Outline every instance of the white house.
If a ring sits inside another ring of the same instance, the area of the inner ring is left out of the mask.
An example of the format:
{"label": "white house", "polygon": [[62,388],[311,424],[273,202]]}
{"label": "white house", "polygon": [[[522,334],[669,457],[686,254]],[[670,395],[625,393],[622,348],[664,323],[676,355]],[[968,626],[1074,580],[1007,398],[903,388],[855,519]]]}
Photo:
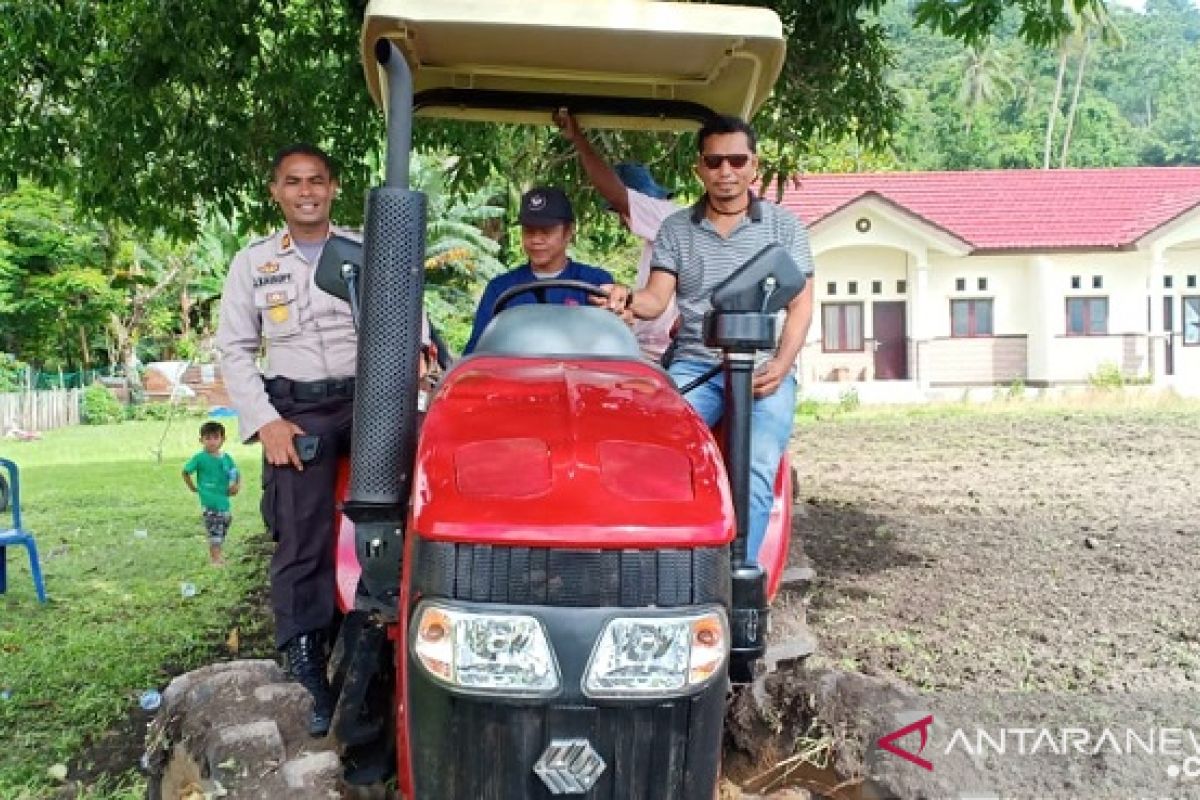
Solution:
{"label": "white house", "polygon": [[1165,381],[1200,381],[1200,168],[1095,169],[809,175],[780,200],[808,224],[817,266],[813,328],[801,359],[803,382],[910,380],[924,387],[1003,385],[1019,380],[1032,387],[1083,383],[1107,362],[1116,365],[1126,377]]}

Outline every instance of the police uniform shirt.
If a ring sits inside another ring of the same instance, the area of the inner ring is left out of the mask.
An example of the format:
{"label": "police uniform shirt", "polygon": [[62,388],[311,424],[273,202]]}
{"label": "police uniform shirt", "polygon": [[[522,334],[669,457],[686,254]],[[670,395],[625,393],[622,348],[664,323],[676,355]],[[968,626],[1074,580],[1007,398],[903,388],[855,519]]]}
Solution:
{"label": "police uniform shirt", "polygon": [[[349,304],[317,288],[314,279],[317,265],[306,260],[286,228],[253,242],[234,257],[223,290],[216,341],[225,386],[239,417],[240,438],[248,442],[263,425],[281,417],[271,404],[260,377],[282,377],[301,382],[352,377],[356,372],[357,339]],[[331,226],[331,233],[359,241],[357,233]],[[256,361],[261,349],[266,351],[261,372]]]}

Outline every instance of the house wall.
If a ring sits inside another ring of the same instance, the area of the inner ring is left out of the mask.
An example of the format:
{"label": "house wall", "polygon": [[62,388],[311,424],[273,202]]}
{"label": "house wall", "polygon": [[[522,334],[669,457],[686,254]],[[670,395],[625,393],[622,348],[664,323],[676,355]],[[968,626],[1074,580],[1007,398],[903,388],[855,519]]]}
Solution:
{"label": "house wall", "polygon": [[807,343],[801,355],[801,375],[802,383],[813,382],[831,382],[872,380],[874,376],[874,358],[873,351],[846,353],[823,353],[821,341]]}
{"label": "house wall", "polygon": [[[1028,301],[1028,258],[1024,256],[1009,256],[955,257],[931,255],[929,281],[931,317],[928,330],[931,338],[949,338],[951,334],[951,301],[957,299],[993,299],[994,334],[998,336],[1025,335],[1029,333],[1032,310]],[[959,278],[965,281],[965,288],[958,291],[956,282]],[[986,288],[980,289],[978,281],[986,278]]]}
{"label": "house wall", "polygon": [[[1106,362],[1114,363],[1127,377],[1150,376],[1151,367],[1147,337],[1147,310],[1146,291],[1150,262],[1149,254],[1137,252],[1123,253],[1097,253],[1041,256],[1044,271],[1039,275],[1036,263],[1032,268],[1030,286],[1041,286],[1042,297],[1030,297],[1030,305],[1041,305],[1047,318],[1041,321],[1045,336],[1034,346],[1041,352],[1031,354],[1031,361],[1041,368],[1041,375],[1032,369],[1030,379],[1056,383],[1085,381]],[[1067,298],[1103,297],[1108,299],[1108,331],[1106,335],[1067,336]],[[1072,278],[1079,278],[1080,288],[1072,288]],[[1100,288],[1093,286],[1093,280],[1099,278]]]}
{"label": "house wall", "polygon": [[[1109,361],[1128,377],[1161,378],[1168,358],[1164,338],[1170,339],[1174,376],[1200,384],[1200,343],[1184,344],[1182,299],[1200,296],[1200,214],[1194,209],[1139,238],[1135,249],[1074,253],[1047,252],[1006,255],[961,255],[970,245],[887,200],[871,194],[817,222],[811,232],[817,267],[813,326],[801,359],[804,380],[868,380],[874,378],[872,304],[882,300],[905,302],[909,377],[923,384],[960,385],[1010,382],[1019,378],[1034,386],[1084,382]],[[860,353],[825,353],[822,346],[822,307],[829,302],[862,303],[864,347]],[[951,338],[951,300],[992,299],[993,337]],[[1067,335],[1067,298],[1107,298],[1107,329],[1102,335]],[[1169,298],[1173,320],[1171,332],[1162,333],[1162,298]],[[849,295],[848,282],[858,281],[857,293]],[[872,281],[881,281],[880,294],[872,292]]]}
{"label": "house wall", "polygon": [[1106,364],[1114,364],[1126,378],[1149,378],[1149,349],[1147,336],[1142,333],[1104,336],[1056,336],[1052,343],[1055,368],[1053,383],[1085,383]]}
{"label": "house wall", "polygon": [[967,338],[938,338],[922,344],[919,349],[929,384],[933,386],[956,386],[1006,384],[1025,379],[1027,374],[1027,337],[1022,335]]}
{"label": "house wall", "polygon": [[1200,380],[1200,344],[1185,344],[1183,330],[1183,298],[1200,297],[1200,247],[1186,249],[1168,250],[1166,254],[1163,276],[1171,279],[1171,287],[1160,284],[1156,293],[1157,302],[1162,303],[1162,297],[1169,298],[1172,306],[1173,320],[1171,339],[1173,344],[1174,375],[1187,376]]}
{"label": "house wall", "polygon": [[[872,303],[879,301],[897,301],[906,302],[910,291],[908,257],[904,251],[877,246],[855,246],[825,252],[817,256],[814,291],[814,313],[807,344],[801,356],[802,380],[808,381],[853,380],[871,380],[874,376],[874,365]],[[825,352],[823,348],[823,305],[833,303],[861,303],[863,307],[864,349],[857,352]],[[911,332],[911,303],[905,323]],[[850,295],[851,281],[858,283],[855,293]],[[874,282],[879,282],[879,293],[874,292]]]}
{"label": "house wall", "polygon": [[[1106,362],[1115,364],[1128,377],[1148,376],[1151,370],[1146,334],[1146,283],[1150,258],[1145,252],[1114,253],[1011,255],[931,258],[929,285],[935,315],[929,324],[933,336],[922,354],[929,382],[936,384],[1004,383],[1017,379],[1049,384],[1083,382]],[[994,339],[950,339],[950,300],[988,298],[993,300]],[[1101,336],[1067,336],[1067,298],[1103,297],[1108,299],[1108,334]],[[1072,278],[1079,278],[1079,289],[1073,288]],[[986,279],[986,289],[980,289],[979,279]],[[965,288],[957,288],[961,278]]]}
{"label": "house wall", "polygon": [[[1146,334],[1146,286],[1150,254],[1143,252],[974,256],[960,257],[928,252],[927,303],[914,303],[917,280],[916,259],[905,250],[859,244],[831,250],[827,248],[817,256],[814,323],[801,361],[804,381],[869,380],[874,378],[872,302],[905,300],[909,337],[909,376],[932,385],[1004,384],[1017,380],[1051,384],[1084,382],[1106,362],[1115,364],[1128,377],[1148,377],[1152,365]],[[832,302],[861,302],[864,316],[864,349],[860,352],[824,352],[822,345],[822,305]],[[992,299],[993,337],[952,338],[950,303],[956,299]],[[1089,336],[1068,336],[1066,306],[1068,297],[1104,297],[1108,299],[1108,334]],[[1191,269],[1197,281],[1192,293],[1200,297],[1200,249],[1174,253],[1166,272],[1173,275],[1174,303],[1188,292],[1186,270]],[[1200,373],[1200,346],[1185,348],[1177,342],[1175,349],[1176,372],[1186,369]],[[1181,328],[1181,310],[1177,308],[1175,326]],[[880,293],[873,293],[873,282],[880,281]],[[857,282],[856,293],[850,294],[850,281]],[[1072,288],[1072,278],[1079,278],[1079,289]],[[919,307],[928,318],[915,318]]]}
{"label": "house wall", "polygon": [[[899,254],[924,252],[930,245],[929,235],[923,235],[914,228],[911,217],[906,217],[904,213],[875,200],[869,200],[843,211],[823,222],[814,230],[812,244],[819,263],[825,253],[831,254],[862,249],[880,252],[892,251]],[[868,230],[860,230],[860,226],[865,221]]]}

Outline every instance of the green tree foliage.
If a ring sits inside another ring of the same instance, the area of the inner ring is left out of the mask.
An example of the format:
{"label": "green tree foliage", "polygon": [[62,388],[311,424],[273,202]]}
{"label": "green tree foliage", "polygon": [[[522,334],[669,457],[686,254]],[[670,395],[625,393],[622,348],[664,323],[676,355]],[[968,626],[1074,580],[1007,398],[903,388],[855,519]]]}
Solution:
{"label": "green tree foliage", "polygon": [[105,270],[108,243],[100,226],[77,222],[72,208],[51,192],[25,183],[16,190],[0,199],[0,252],[7,267],[0,271],[0,334],[3,338],[0,348],[28,362],[58,366],[90,366],[109,313],[117,306],[117,297],[109,288]]}
{"label": "green tree foliage", "polygon": [[[140,228],[195,235],[203,218],[198,209],[210,205],[248,227],[263,227],[271,216],[263,189],[263,169],[273,149],[300,138],[324,145],[343,164],[345,184],[362,189],[371,170],[368,156],[381,136],[381,122],[366,96],[357,50],[364,0],[110,0],[62,0],[52,3],[0,0],[0,147],[0,179],[13,188],[19,176],[69,190],[80,208],[102,220],[122,220]],[[894,52],[875,16],[884,0],[760,0],[781,14],[789,40],[787,62],[776,95],[756,120],[769,142],[767,174],[790,174],[805,163],[812,141],[837,142],[848,136],[878,146],[895,128],[901,112],[899,96],[885,79]],[[979,41],[997,25],[1006,4],[1015,7],[1021,35],[1032,42],[1054,42],[1069,25],[1066,10],[1101,6],[1098,0],[917,0],[916,17],[965,41]],[[430,125],[416,130],[418,145],[448,147],[470,163],[490,161],[494,148],[479,145],[480,126]],[[354,224],[361,215],[360,193],[346,192],[336,217]],[[681,181],[687,159],[664,157],[667,175]],[[512,161],[486,175],[506,175]]]}
{"label": "green tree foliage", "polygon": [[[1065,15],[1077,26],[1062,42],[1036,48],[1020,38],[1021,17],[1012,9],[1001,15],[990,38],[975,45],[992,51],[1002,67],[989,66],[987,59],[925,29],[914,28],[906,6],[898,1],[881,8],[879,19],[898,57],[890,78],[904,98],[905,113],[890,147],[902,168],[931,170],[1028,167],[1057,166],[1093,167],[1200,163],[1200,9],[1186,0],[1150,0],[1144,13],[1113,7],[1106,18],[1091,12]],[[967,86],[979,85],[981,70],[1004,76],[989,97]]]}
{"label": "green tree foliage", "polygon": [[244,243],[233,220],[219,213],[211,212],[205,218],[197,239],[193,243],[186,257],[181,260],[182,267],[178,298],[178,335],[175,341],[178,358],[193,359],[207,355],[212,349],[207,346],[215,332],[217,311],[225,275],[234,256]]}
{"label": "green tree foliage", "polygon": [[[80,220],[73,205],[50,191],[24,182],[13,191],[0,197],[0,349],[45,369],[83,369],[119,364],[131,366],[139,355],[144,359],[175,356],[190,318],[183,303],[187,290],[217,271],[223,277],[228,257],[217,267],[201,246],[207,239],[189,247],[160,235],[142,235],[116,223],[106,226]],[[202,330],[210,328],[211,306],[203,320],[192,322]]]}
{"label": "green tree foliage", "polygon": [[1149,127],[1152,132],[1143,146],[1140,156],[1145,163],[1164,165],[1200,164],[1200,47],[1194,47],[1165,72],[1165,85],[1171,89],[1157,96],[1157,110]]}
{"label": "green tree foliage", "polygon": [[433,324],[440,330],[455,353],[459,353],[469,337],[474,308],[474,296],[485,282],[504,270],[504,265],[497,257],[501,248],[497,239],[486,235],[481,224],[499,232],[506,208],[495,203],[496,189],[486,186],[461,199],[456,199],[447,191],[446,174],[457,159],[444,154],[432,154],[413,159],[411,185],[426,194],[429,220],[426,231],[426,308]]}
{"label": "green tree foliage", "polygon": [[0,393],[20,391],[26,384],[28,365],[15,358],[12,354],[0,352]]}
{"label": "green tree foliage", "polygon": [[1074,18],[1087,13],[1105,14],[1105,3],[1101,0],[985,0],[960,0],[948,3],[937,0],[917,0],[914,7],[916,20],[970,45],[980,42],[997,26],[1006,10],[1016,11],[1019,21],[1018,31],[1021,38],[1035,46],[1046,46],[1055,44],[1074,29]]}

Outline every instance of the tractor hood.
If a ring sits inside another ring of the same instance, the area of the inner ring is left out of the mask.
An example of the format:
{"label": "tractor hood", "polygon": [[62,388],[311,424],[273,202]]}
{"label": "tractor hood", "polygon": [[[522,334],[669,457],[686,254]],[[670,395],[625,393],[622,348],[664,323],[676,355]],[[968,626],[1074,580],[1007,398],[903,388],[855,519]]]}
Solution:
{"label": "tractor hood", "polygon": [[431,540],[533,547],[613,548],[708,547],[727,544],[733,536],[733,511],[721,458],[712,435],[660,369],[634,360],[572,361],[478,355],[461,362],[443,379],[422,430],[415,469],[411,529]]}
{"label": "tractor hood", "polygon": [[363,61],[370,92],[380,106],[387,95],[387,75],[374,56],[380,39],[390,39],[404,55],[413,73],[417,115],[483,121],[546,124],[552,110],[569,107],[586,128],[663,129],[695,128],[695,122],[715,112],[750,119],[769,94],[782,66],[785,49],[781,21],[773,11],[763,8],[642,0],[372,0],[366,12],[362,37]]}

